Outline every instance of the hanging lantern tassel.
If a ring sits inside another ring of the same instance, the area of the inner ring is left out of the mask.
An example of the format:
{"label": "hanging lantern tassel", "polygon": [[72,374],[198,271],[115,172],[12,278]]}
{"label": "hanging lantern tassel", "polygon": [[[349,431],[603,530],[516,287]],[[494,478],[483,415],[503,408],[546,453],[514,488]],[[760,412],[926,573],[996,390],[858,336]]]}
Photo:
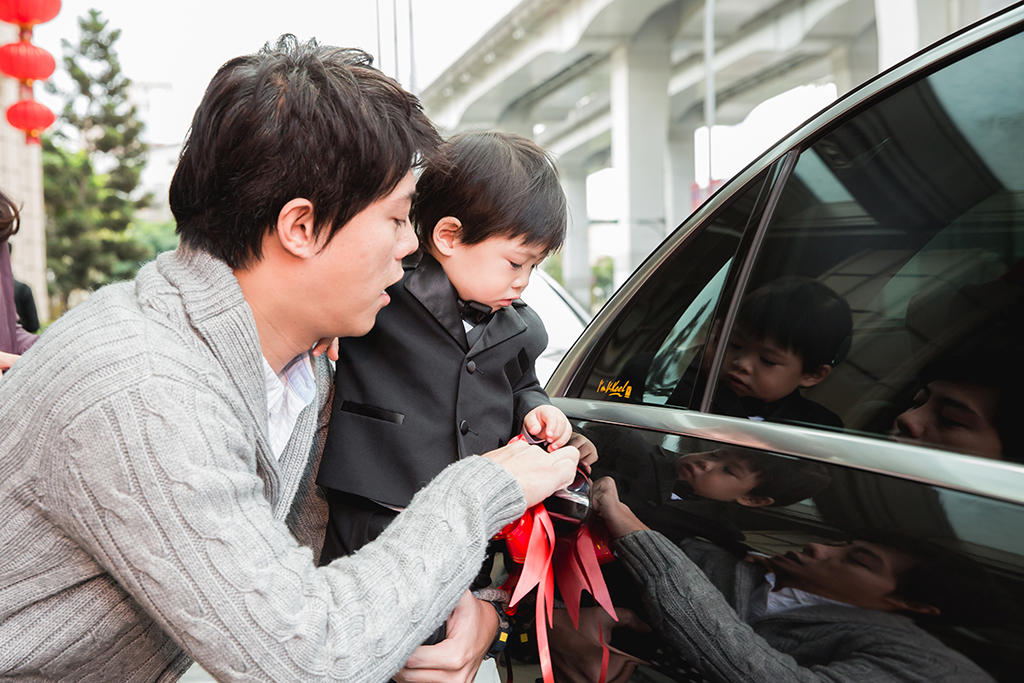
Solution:
{"label": "hanging lantern tassel", "polygon": [[26,131],[26,141],[39,144],[41,132],[54,123],[55,115],[48,107],[32,99],[24,99],[10,106],[7,110],[6,116],[8,121],[13,127]]}

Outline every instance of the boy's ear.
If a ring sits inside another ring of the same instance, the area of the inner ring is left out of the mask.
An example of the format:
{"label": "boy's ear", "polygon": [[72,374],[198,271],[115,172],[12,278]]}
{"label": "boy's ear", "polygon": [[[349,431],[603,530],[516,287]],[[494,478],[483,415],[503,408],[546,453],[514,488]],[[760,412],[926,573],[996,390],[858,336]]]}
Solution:
{"label": "boy's ear", "polygon": [[317,243],[313,210],[313,205],[308,199],[300,198],[292,198],[280,210],[275,228],[275,233],[279,242],[284,250],[293,255],[300,258],[308,258],[314,255],[319,251],[320,247]]}
{"label": "boy's ear", "polygon": [[432,243],[435,250],[439,253],[445,256],[449,256],[453,252],[461,234],[461,223],[457,218],[450,216],[445,216],[438,221],[435,226],[432,233]]}
{"label": "boy's ear", "polygon": [[748,494],[739,497],[734,501],[746,507],[764,507],[772,505],[776,500],[770,496],[761,496]]}
{"label": "boy's ear", "polygon": [[801,380],[799,386],[805,388],[813,386],[825,380],[830,374],[832,370],[832,366],[828,364],[822,364],[811,372],[805,373],[801,376]]}

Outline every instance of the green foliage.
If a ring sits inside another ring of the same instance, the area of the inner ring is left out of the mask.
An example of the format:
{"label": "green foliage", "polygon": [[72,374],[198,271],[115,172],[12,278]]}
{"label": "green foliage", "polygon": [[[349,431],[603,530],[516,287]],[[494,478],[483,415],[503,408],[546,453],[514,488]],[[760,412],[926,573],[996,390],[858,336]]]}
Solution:
{"label": "green foliage", "polygon": [[542,264],[543,270],[558,282],[564,285],[563,274],[563,259],[562,250],[549,254]]}
{"label": "green foliage", "polygon": [[77,45],[63,40],[62,65],[72,84],[65,92],[49,81],[46,88],[65,100],[56,131],[43,137],[44,192],[47,214],[47,258],[52,293],[58,298],[61,311],[66,310],[69,295],[76,290],[90,290],[113,280],[132,276],[140,263],[153,255],[152,245],[139,241],[132,227],[136,210],[149,204],[149,196],[137,197],[141,172],[146,162],[147,148],[141,139],[144,128],[135,106],[129,100],[130,81],[122,72],[115,46],[121,31],[111,29],[99,11],[93,10],[79,19],[80,39]]}
{"label": "green foliage", "polygon": [[596,260],[592,267],[592,284],[591,288],[592,298],[592,310],[597,310],[609,299],[614,290],[614,260],[609,256],[604,256]]}

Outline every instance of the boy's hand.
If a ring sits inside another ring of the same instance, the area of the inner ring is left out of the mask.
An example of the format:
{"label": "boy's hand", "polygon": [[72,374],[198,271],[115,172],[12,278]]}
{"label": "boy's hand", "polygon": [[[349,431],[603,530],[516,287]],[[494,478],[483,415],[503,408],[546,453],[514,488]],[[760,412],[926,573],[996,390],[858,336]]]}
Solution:
{"label": "boy's hand", "polygon": [[576,447],[580,454],[579,464],[585,468],[588,473],[591,471],[591,465],[598,460],[598,453],[595,445],[586,437],[578,433],[573,432],[567,444],[567,445]]}
{"label": "boy's hand", "polygon": [[643,522],[639,520],[629,507],[620,501],[614,480],[609,477],[603,477],[592,483],[591,492],[591,509],[603,519],[612,537],[617,538],[636,531],[650,529]]}
{"label": "boy's hand", "polygon": [[566,416],[557,408],[551,405],[541,405],[529,412],[524,419],[523,427],[526,432],[547,442],[549,451],[553,451],[567,444],[572,433],[571,426]]}

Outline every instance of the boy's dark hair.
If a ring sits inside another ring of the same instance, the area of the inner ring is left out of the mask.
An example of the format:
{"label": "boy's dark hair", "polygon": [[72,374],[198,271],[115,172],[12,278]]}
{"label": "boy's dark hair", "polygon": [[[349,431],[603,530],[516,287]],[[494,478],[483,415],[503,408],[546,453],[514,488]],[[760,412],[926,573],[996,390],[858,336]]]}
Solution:
{"label": "boy's dark hair", "polygon": [[812,372],[822,365],[836,365],[844,359],[849,349],[852,332],[852,317],[848,303],[826,285],[812,278],[792,276],[777,279],[750,292],[742,300],[736,324],[747,333],[760,339],[769,339],[801,356],[804,372]]}
{"label": "boy's dark hair", "polygon": [[512,238],[521,237],[528,244],[541,244],[549,251],[559,249],[565,238],[567,214],[566,203],[554,161],[539,145],[524,137],[509,133],[492,131],[457,134],[442,145],[443,161],[427,162],[418,181],[411,214],[422,248],[429,250],[433,231],[438,221],[447,216],[457,218],[462,224],[459,240],[466,244],[475,244],[495,236]]}
{"label": "boy's dark hair", "polygon": [[327,225],[329,239],[358,212],[393,190],[415,163],[433,156],[441,140],[416,98],[371,65],[373,58],[361,50],[322,46],[314,40],[302,43],[287,33],[274,46],[266,45],[256,54],[238,57],[225,63],[212,79],[196,112],[170,187],[169,200],[182,242],[222,259],[232,268],[243,268],[261,258],[262,238],[275,224],[282,206],[295,197],[307,198],[314,206],[317,235]]}
{"label": "boy's dark hair", "polygon": [[790,505],[813,496],[827,487],[832,480],[826,466],[819,463],[754,451],[744,451],[740,454],[746,459],[749,468],[758,474],[758,483],[748,494],[754,496],[765,496],[773,498],[772,508]]}
{"label": "boy's dark hair", "polygon": [[17,232],[19,228],[20,217],[18,208],[10,198],[0,190],[0,243],[6,240]]}

